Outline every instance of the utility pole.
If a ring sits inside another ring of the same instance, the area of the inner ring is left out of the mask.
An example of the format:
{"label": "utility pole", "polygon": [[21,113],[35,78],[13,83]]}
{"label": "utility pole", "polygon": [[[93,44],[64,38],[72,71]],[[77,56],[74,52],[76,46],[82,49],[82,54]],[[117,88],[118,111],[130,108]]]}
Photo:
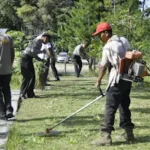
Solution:
{"label": "utility pole", "polygon": [[145,7],[145,0],[143,0],[142,5],[142,10],[144,13]]}
{"label": "utility pole", "polygon": [[112,0],[113,7],[114,13],[114,19],[115,17],[115,13],[116,5],[115,0]]}

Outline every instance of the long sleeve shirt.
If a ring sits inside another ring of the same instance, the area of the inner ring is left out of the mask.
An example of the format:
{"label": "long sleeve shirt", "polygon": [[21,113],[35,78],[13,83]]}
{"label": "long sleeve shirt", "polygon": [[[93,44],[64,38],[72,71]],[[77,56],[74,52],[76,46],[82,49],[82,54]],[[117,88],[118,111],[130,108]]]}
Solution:
{"label": "long sleeve shirt", "polygon": [[12,65],[14,58],[14,45],[13,41],[11,37],[5,34],[0,34],[0,75],[2,75],[11,74],[12,72]]}
{"label": "long sleeve shirt", "polygon": [[45,53],[45,50],[41,51],[43,41],[40,39],[35,38],[31,43],[29,43],[28,47],[22,52],[32,57],[37,57],[37,55],[41,53]]}

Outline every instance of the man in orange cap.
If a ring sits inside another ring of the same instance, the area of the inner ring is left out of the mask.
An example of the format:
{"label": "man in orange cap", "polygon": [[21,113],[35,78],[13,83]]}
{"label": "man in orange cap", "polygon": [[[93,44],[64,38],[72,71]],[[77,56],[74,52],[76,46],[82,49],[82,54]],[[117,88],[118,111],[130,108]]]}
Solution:
{"label": "man in orange cap", "polygon": [[126,51],[130,49],[130,45],[127,39],[123,37],[118,37],[117,35],[113,35],[112,32],[112,28],[110,24],[106,22],[105,22],[97,24],[96,32],[91,35],[95,36],[99,36],[100,40],[106,45],[103,48],[102,57],[100,65],[100,69],[98,78],[96,83],[95,86],[98,87],[101,85],[101,81],[105,73],[108,66],[111,66],[109,75],[109,79],[107,88],[105,113],[104,120],[104,124],[101,128],[102,138],[94,141],[91,143],[98,146],[105,145],[111,145],[112,143],[111,135],[111,131],[114,130],[114,124],[115,114],[118,108],[119,108],[120,118],[120,127],[124,129],[125,130],[124,137],[126,141],[130,141],[130,142],[134,140],[134,136],[133,131],[134,125],[131,120],[131,113],[129,108],[130,102],[130,98],[131,82],[123,80],[118,72],[119,67],[120,59],[125,57],[125,55]]}

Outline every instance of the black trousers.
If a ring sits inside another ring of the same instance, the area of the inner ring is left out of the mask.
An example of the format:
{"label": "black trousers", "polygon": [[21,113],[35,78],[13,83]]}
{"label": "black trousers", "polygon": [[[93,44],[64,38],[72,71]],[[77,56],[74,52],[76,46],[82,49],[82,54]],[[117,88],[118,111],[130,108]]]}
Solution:
{"label": "black trousers", "polygon": [[20,90],[20,96],[24,96],[23,97],[27,94],[28,97],[31,97],[35,95],[34,93],[35,79],[35,72],[33,64],[32,57],[26,54],[23,54],[21,60],[21,73],[23,77],[23,78]]}
{"label": "black trousers", "polygon": [[44,78],[44,82],[46,85],[47,77],[48,79],[49,70],[50,62],[50,58],[47,58],[46,63],[44,64],[46,68],[45,67]]}
{"label": "black trousers", "polygon": [[80,73],[82,69],[82,64],[81,57],[77,55],[73,55],[72,57],[72,61],[73,61],[76,75],[78,78],[80,75]]}
{"label": "black trousers", "polygon": [[53,59],[51,59],[50,64],[53,74],[57,81],[58,80],[59,80],[58,72],[55,65],[55,60]]}
{"label": "black trousers", "polygon": [[120,80],[119,84],[117,84],[114,86],[109,88],[109,89],[106,96],[106,102],[105,113],[105,117],[104,121],[105,123],[103,127],[102,126],[102,130],[105,129],[103,130],[107,129],[114,130],[114,126],[115,114],[118,108],[119,108],[120,120],[120,124],[119,124],[121,128],[130,127],[134,127],[134,125],[131,121],[131,113],[129,108],[130,104],[130,98],[131,82],[126,81],[122,80]]}
{"label": "black trousers", "polygon": [[6,113],[4,112],[7,110],[8,110],[12,112],[13,112],[13,108],[11,104],[11,93],[10,84],[11,78],[11,74],[6,74],[8,75],[0,75],[0,114]]}

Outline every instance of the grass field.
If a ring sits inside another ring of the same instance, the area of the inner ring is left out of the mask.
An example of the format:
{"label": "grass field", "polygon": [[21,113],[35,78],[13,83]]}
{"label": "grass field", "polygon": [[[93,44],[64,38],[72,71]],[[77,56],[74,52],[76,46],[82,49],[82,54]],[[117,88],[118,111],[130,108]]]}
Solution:
{"label": "grass field", "polygon": [[[99,92],[94,86],[96,79],[97,78],[91,75],[86,74],[82,77],[78,78],[72,75],[70,76],[61,76],[61,81],[57,82],[51,81],[50,84],[51,84],[50,89],[40,90],[36,90],[36,94],[42,97],[38,99],[28,99],[23,101],[22,105],[20,110],[16,116],[16,120],[13,125],[10,133],[8,142],[6,146],[6,150],[149,150],[150,144],[150,123],[149,125],[150,119],[149,115],[150,113],[150,89],[146,84],[142,86],[138,84],[134,84],[132,89],[131,96],[132,101],[131,102],[132,119],[136,127],[134,131],[136,138],[136,142],[132,144],[127,144],[120,136],[124,131],[118,127],[119,121],[119,117],[118,112],[116,113],[115,124],[115,130],[112,134],[113,144],[112,146],[104,147],[97,147],[90,145],[91,141],[95,139],[100,137],[99,130],[100,124],[104,123],[103,122],[103,118],[105,103],[105,97],[99,100],[74,116],[67,120],[63,123],[55,128],[54,130],[62,131],[60,135],[47,137],[41,137],[37,136],[37,132],[44,132],[46,128],[54,125],[63,119],[94,99],[99,96]],[[107,81],[103,79],[102,86],[103,91],[106,86]]]}

